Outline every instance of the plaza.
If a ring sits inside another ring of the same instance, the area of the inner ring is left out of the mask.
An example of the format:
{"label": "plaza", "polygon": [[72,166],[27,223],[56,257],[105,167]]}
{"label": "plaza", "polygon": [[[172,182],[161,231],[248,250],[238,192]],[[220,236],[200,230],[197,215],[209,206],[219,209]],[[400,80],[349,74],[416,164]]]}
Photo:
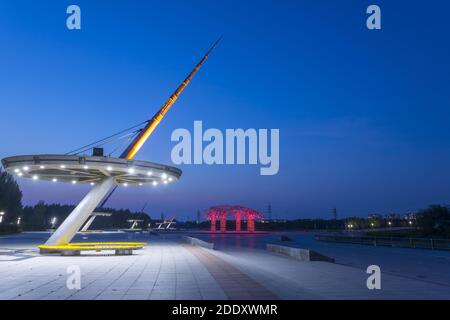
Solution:
{"label": "plaza", "polygon": [[[389,270],[382,272],[382,290],[368,290],[366,286],[367,275],[363,267],[352,263],[351,256],[346,257],[331,246],[326,254],[337,253],[337,263],[300,261],[268,252],[261,247],[240,246],[223,244],[212,250],[183,243],[179,234],[139,235],[137,240],[147,239],[149,245],[130,256],[118,256],[101,253],[85,253],[81,256],[67,257],[56,255],[40,255],[35,245],[47,237],[48,233],[25,233],[18,235],[0,237],[0,299],[11,300],[31,299],[58,300],[74,299],[79,300],[201,300],[298,299],[450,299],[450,280],[445,276],[441,280],[431,277],[414,278],[411,274]],[[413,272],[420,270],[420,265],[432,265],[435,272],[447,270],[450,260],[450,255],[445,252],[439,254],[404,249],[403,256],[414,254],[417,266],[410,265],[409,269]],[[66,283],[69,275],[66,270],[71,266],[79,266],[81,273],[81,290],[69,290]],[[374,262],[384,262],[382,270],[389,268],[389,254],[367,253]],[[373,248],[360,246],[352,253],[354,260],[367,263],[361,253]],[[399,252],[392,252],[393,257]],[[232,242],[235,238],[227,238]],[[390,248],[377,248],[385,250]]]}

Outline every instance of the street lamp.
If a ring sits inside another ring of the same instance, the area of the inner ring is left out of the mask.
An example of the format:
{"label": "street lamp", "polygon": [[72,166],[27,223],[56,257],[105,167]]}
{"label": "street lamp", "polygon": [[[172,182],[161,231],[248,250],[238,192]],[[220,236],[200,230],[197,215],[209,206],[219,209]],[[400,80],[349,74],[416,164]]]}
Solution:
{"label": "street lamp", "polygon": [[2,223],[4,214],[6,213],[2,211],[0,213],[0,223]]}
{"label": "street lamp", "polygon": [[54,216],[51,220],[51,224],[52,228],[54,228],[56,224],[57,220],[56,216],[55,218]]}
{"label": "street lamp", "polygon": [[17,225],[20,225],[21,221],[21,217],[18,217],[17,220]]}

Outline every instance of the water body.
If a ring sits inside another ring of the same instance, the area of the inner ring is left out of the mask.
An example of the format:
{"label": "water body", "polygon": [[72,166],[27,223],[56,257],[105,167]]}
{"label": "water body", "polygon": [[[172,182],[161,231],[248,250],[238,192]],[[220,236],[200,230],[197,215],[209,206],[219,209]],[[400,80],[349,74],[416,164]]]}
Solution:
{"label": "water body", "polygon": [[[162,233],[158,236],[146,234],[125,232],[119,233],[94,233],[78,234],[73,241],[152,241],[157,237],[178,241],[180,236],[184,234],[193,236],[215,244],[215,249],[231,254],[237,251],[264,251],[267,243],[272,243],[314,250],[335,259],[336,263],[365,270],[370,265],[374,264],[380,266],[382,273],[428,282],[450,287],[450,252],[403,248],[377,247],[363,245],[332,243],[316,241],[313,233],[305,232],[277,232],[262,234],[214,234],[190,232],[182,233]],[[44,243],[50,237],[50,232],[29,232],[21,234],[0,237],[0,249],[25,249],[36,248],[37,244]],[[282,234],[288,236],[292,241],[281,241]]]}
{"label": "water body", "polygon": [[[314,238],[314,233],[306,232],[275,232],[266,234],[250,234],[232,235],[216,234],[194,235],[203,240],[214,243],[216,249],[229,252],[236,250],[264,250],[267,243],[272,243],[276,244],[313,250],[335,259],[336,263],[350,266],[366,270],[369,265],[378,265],[383,273],[444,285],[450,287],[450,251],[439,251],[416,249],[366,246],[368,245],[332,243],[317,241]],[[281,241],[281,235],[288,236],[292,241]]]}

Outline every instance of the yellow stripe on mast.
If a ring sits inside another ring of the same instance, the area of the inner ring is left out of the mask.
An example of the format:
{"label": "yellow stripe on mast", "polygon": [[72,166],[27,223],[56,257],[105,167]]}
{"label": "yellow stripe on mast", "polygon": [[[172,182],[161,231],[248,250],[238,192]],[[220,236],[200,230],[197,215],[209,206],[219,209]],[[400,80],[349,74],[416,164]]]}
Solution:
{"label": "yellow stripe on mast", "polygon": [[132,142],[122,154],[120,157],[122,158],[126,158],[129,160],[133,159],[136,154],[146,141],[171,107],[175,102],[178,98],[181,93],[189,83],[207,59],[209,55],[212,51],[217,45],[221,39],[221,36],[211,47],[205,55],[181,84],[168,99],[160,109],[147,124],[136,138]]}

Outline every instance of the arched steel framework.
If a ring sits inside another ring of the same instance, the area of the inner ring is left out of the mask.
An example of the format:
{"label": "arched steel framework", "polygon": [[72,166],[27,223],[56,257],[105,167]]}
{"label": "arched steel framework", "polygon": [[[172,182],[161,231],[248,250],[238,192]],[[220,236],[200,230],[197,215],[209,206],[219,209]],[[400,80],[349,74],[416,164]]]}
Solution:
{"label": "arched steel framework", "polygon": [[211,207],[204,211],[204,215],[211,221],[211,232],[217,232],[217,220],[220,220],[220,232],[226,232],[226,226],[227,216],[229,215],[233,216],[236,222],[235,232],[241,232],[241,224],[242,220],[247,220],[247,232],[255,232],[255,219],[258,218],[262,219],[264,216],[262,212],[241,206],[221,205],[223,206],[217,206]]}

